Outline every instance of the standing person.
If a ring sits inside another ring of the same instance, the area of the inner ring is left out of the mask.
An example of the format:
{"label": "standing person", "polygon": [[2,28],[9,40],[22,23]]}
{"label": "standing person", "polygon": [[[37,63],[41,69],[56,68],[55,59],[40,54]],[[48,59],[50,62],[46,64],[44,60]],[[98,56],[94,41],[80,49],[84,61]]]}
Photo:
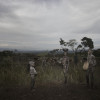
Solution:
{"label": "standing person", "polygon": [[88,68],[86,72],[86,80],[88,88],[89,86],[89,82],[90,80],[90,85],[92,89],[94,85],[94,73],[96,62],[95,56],[92,54],[92,50],[89,49],[88,52],[87,60],[89,64]]}
{"label": "standing person", "polygon": [[62,59],[63,69],[64,76],[65,78],[65,82],[64,82],[66,85],[67,81],[67,76],[69,65],[69,56],[68,58],[67,53],[69,51],[67,51],[63,53],[65,54],[64,55]]}
{"label": "standing person", "polygon": [[34,61],[30,60],[29,62],[30,70],[31,82],[31,89],[34,89],[35,81],[35,76],[37,75],[37,71],[35,69],[35,61],[33,60]]}

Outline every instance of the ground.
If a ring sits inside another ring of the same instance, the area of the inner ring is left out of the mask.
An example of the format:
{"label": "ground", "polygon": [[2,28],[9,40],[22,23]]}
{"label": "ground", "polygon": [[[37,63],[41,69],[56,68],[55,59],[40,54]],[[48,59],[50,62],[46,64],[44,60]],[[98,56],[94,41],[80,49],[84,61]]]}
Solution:
{"label": "ground", "polygon": [[51,84],[39,85],[41,86],[35,86],[35,90],[31,91],[29,87],[25,88],[24,86],[24,88],[20,87],[19,89],[19,87],[13,88],[14,87],[10,88],[12,87],[8,88],[0,88],[0,100],[100,100],[100,87],[96,86],[95,85],[94,89],[87,88],[84,84],[79,84],[75,85],[74,83],[74,85],[72,84],[68,85],[60,84],[49,83]]}

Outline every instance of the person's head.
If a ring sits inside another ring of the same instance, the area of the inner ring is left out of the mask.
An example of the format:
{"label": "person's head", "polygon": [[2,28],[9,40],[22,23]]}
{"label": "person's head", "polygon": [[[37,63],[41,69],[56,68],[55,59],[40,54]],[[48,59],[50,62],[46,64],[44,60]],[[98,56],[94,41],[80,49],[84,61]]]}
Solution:
{"label": "person's head", "polygon": [[64,52],[64,56],[67,56],[67,52]]}
{"label": "person's head", "polygon": [[90,48],[88,51],[88,55],[91,55],[92,54],[92,50]]}

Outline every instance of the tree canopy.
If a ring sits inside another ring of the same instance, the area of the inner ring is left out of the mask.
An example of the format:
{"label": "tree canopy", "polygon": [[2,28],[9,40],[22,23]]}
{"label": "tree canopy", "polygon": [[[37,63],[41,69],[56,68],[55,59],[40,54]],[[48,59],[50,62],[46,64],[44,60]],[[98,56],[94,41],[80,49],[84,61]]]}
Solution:
{"label": "tree canopy", "polygon": [[89,47],[89,49],[93,49],[94,47],[94,46],[93,42],[91,38],[84,37],[80,40],[83,41],[81,43],[83,47]]}

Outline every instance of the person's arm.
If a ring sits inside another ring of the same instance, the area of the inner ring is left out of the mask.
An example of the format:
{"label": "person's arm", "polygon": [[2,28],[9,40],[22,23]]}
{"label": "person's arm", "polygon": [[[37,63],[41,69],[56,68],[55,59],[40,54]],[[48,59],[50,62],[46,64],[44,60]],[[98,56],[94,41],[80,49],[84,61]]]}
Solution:
{"label": "person's arm", "polygon": [[37,75],[37,72],[35,68],[34,69],[34,74]]}
{"label": "person's arm", "polygon": [[93,66],[97,65],[96,64],[96,59],[94,55],[93,57]]}

